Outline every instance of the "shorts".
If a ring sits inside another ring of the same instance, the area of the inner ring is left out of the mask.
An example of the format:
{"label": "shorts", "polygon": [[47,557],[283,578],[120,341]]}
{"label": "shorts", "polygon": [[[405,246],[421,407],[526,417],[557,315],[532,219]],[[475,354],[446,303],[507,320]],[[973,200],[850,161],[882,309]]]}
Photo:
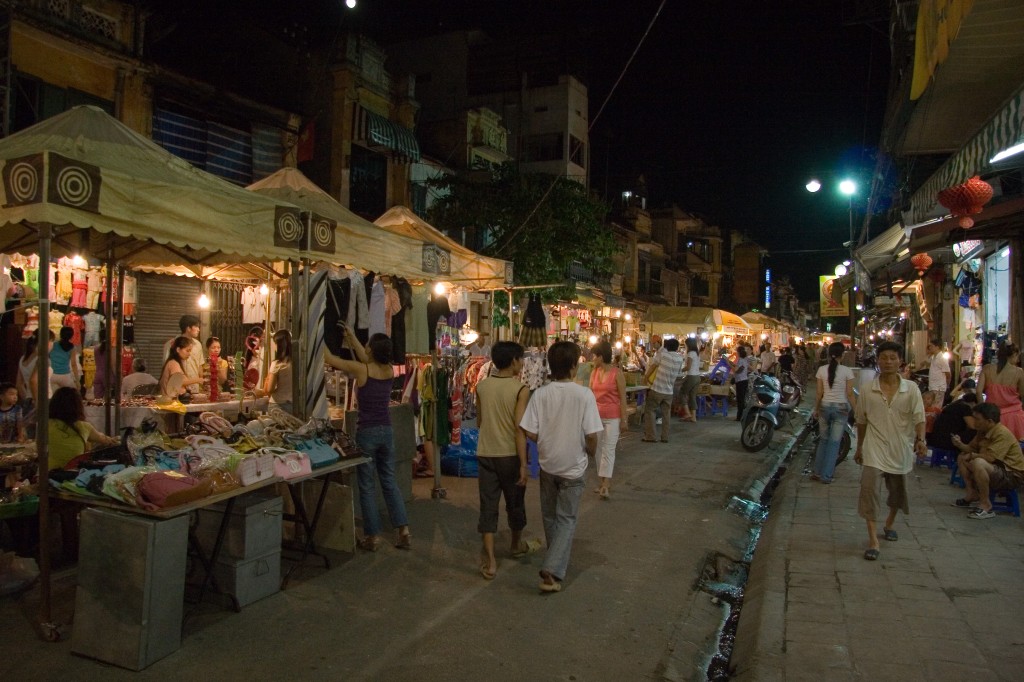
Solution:
{"label": "shorts", "polygon": [[1000,461],[995,461],[989,476],[989,486],[990,490],[1016,490],[1024,485],[1024,472],[1019,471],[1007,468],[1004,462]]}
{"label": "shorts", "polygon": [[526,525],[525,494],[526,486],[519,486],[520,460],[517,455],[478,458],[478,481],[480,504],[480,512],[478,522],[478,533],[497,533],[500,499],[504,494],[508,526],[513,531],[521,531]]}
{"label": "shorts", "polygon": [[886,503],[888,509],[898,509],[909,515],[909,508],[905,474],[891,474],[870,466],[864,466],[862,470],[861,486],[858,502],[858,515],[867,520],[876,521],[881,510],[880,484],[883,479],[888,493]]}

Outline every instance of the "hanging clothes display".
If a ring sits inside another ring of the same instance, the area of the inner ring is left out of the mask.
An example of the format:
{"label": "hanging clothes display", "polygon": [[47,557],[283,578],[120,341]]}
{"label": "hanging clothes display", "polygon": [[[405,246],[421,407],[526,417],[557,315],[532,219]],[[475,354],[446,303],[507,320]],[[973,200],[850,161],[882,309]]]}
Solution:
{"label": "hanging clothes display", "polygon": [[546,325],[546,320],[539,294],[534,293],[529,295],[529,301],[524,315],[522,327],[520,334],[519,343],[525,347],[534,347],[545,348],[547,344]]}
{"label": "hanging clothes display", "polygon": [[438,323],[447,319],[451,312],[448,298],[444,296],[434,296],[430,300],[426,308],[429,349],[436,350],[438,341]]}

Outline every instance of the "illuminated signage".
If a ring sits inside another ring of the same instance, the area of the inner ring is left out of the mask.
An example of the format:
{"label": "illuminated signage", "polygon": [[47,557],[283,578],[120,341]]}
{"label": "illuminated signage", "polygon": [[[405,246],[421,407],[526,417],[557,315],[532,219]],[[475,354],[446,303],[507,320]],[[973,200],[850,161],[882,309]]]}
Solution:
{"label": "illuminated signage", "polygon": [[975,256],[984,248],[984,242],[981,240],[966,240],[952,245],[952,249],[955,257],[958,263],[962,262]]}
{"label": "illuminated signage", "polygon": [[765,282],[769,284],[772,280],[771,279],[771,269],[769,268],[765,270]]}
{"label": "illuminated signage", "polygon": [[765,287],[765,307],[768,308],[770,307],[772,298],[771,295],[771,286],[769,285]]}

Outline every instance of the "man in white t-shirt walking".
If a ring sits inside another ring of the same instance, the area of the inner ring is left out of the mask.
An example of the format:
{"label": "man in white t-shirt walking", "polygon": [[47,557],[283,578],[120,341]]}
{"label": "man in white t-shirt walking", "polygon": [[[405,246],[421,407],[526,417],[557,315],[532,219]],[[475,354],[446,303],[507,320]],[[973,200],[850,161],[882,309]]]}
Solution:
{"label": "man in white t-shirt walking", "polygon": [[929,355],[928,391],[937,393],[940,404],[950,384],[951,374],[949,363],[942,350],[942,343],[940,339],[931,339],[926,347]]}
{"label": "man in white t-shirt walking", "polygon": [[527,436],[537,442],[540,468],[541,507],[547,546],[547,551],[540,572],[541,582],[539,586],[542,593],[559,592],[567,571],[589,457],[595,456],[599,435],[604,429],[593,391],[574,382],[580,355],[579,346],[563,340],[552,345],[548,352],[548,364],[552,382],[536,390],[529,402],[520,424]]}
{"label": "man in white t-shirt walking", "polygon": [[924,407],[920,392],[915,384],[899,375],[903,349],[899,344],[887,341],[879,345],[877,359],[879,374],[856,401],[857,445],[854,459],[862,468],[858,512],[866,522],[869,544],[863,558],[872,562],[880,557],[876,523],[882,509],[879,488],[883,482],[888,492],[886,503],[888,511],[883,528],[885,540],[898,541],[897,533],[893,526],[898,511],[909,514],[906,476],[913,468],[914,456],[926,456]]}

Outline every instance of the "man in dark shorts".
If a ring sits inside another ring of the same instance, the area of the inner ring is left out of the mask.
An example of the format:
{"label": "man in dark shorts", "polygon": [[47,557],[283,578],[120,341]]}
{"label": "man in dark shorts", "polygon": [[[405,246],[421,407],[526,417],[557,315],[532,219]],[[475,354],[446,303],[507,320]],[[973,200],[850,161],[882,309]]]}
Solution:
{"label": "man in dark shorts", "polygon": [[996,404],[985,402],[974,407],[972,416],[977,435],[967,445],[957,436],[952,437],[953,445],[962,453],[958,458],[959,472],[966,484],[965,496],[953,502],[953,507],[970,508],[969,519],[986,519],[995,517],[989,496],[990,490],[1013,490],[1024,485],[1024,455],[1016,438],[1006,427],[999,423],[1001,411]]}

